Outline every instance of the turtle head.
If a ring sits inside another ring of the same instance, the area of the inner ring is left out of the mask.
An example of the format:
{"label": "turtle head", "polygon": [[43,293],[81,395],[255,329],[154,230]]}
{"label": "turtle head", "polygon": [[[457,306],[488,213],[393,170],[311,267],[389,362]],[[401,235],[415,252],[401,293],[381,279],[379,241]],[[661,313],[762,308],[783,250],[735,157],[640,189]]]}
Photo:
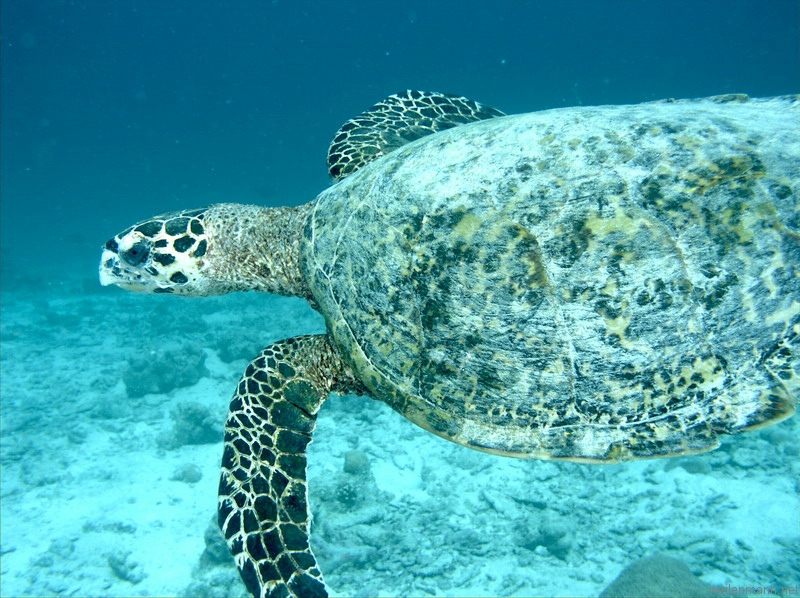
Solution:
{"label": "turtle head", "polygon": [[101,285],[115,285],[134,292],[197,295],[216,294],[208,274],[207,256],[209,241],[204,222],[208,208],[163,214],[138,223],[109,239],[104,245],[99,272]]}
{"label": "turtle head", "polygon": [[109,239],[104,245],[99,271],[101,285],[115,285],[134,292],[200,296],[216,295],[236,291],[253,290],[311,298],[300,269],[299,255],[308,206],[273,208],[236,204],[216,204],[205,208],[167,213],[142,221]]}

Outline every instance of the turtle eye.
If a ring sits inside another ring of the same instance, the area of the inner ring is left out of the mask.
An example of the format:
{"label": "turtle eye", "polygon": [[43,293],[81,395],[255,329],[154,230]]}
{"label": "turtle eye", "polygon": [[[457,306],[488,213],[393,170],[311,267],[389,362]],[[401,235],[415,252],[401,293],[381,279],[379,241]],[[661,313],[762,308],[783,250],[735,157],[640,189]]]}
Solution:
{"label": "turtle eye", "polygon": [[141,241],[136,243],[126,250],[120,252],[120,258],[128,264],[132,266],[138,266],[148,258],[150,253],[149,244],[143,241]]}

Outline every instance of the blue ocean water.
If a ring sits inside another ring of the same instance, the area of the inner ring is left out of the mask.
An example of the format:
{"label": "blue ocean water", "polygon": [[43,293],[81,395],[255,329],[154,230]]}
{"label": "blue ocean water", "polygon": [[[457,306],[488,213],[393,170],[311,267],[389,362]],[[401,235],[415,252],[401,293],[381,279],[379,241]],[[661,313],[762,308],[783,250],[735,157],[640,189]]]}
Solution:
{"label": "blue ocean water", "polygon": [[[97,284],[97,263],[102,242],[130,224],[155,213],[227,201],[275,206],[305,204],[330,183],[325,168],[325,150],[339,125],[387,95],[407,88],[457,93],[512,113],[575,105],[615,104],[732,93],[767,96],[800,92],[800,0],[572,0],[242,1],[178,0],[2,0],[1,10],[0,282],[2,286],[3,534],[0,539],[2,595],[133,595],[185,589],[203,549],[203,528],[195,529],[195,543],[185,546],[187,568],[175,585],[141,586],[159,577],[158,567],[145,564],[146,541],[168,524],[146,526],[175,505],[208,496],[208,519],[213,515],[218,451],[180,453],[153,431],[155,424],[171,427],[180,401],[199,401],[222,423],[229,394],[245,362],[265,345],[286,335],[321,331],[321,322],[303,303],[246,296],[175,305],[172,297],[129,298]],[[565,507],[543,518],[550,522],[509,540],[524,553],[492,553],[499,540],[483,536],[492,525],[466,527],[446,518],[427,528],[453,498],[441,499],[449,484],[414,452],[398,456],[389,444],[367,451],[373,461],[392,462],[401,480],[415,472],[431,483],[387,499],[397,520],[412,521],[424,539],[424,557],[416,560],[408,534],[339,552],[322,531],[342,541],[342,511],[356,513],[347,524],[367,538],[387,528],[369,508],[360,514],[339,489],[320,483],[319,500],[330,499],[319,515],[321,550],[344,589],[370,581],[364,594],[587,594],[599,592],[618,573],[605,562],[569,561],[583,541],[579,529],[568,547],[557,543],[574,525],[599,526],[585,511],[572,518]],[[557,484],[562,475],[597,493],[599,504],[631,525],[618,534],[627,540],[602,546],[622,567],[626,550],[637,557],[664,549],[682,552],[696,574],[711,572],[707,582],[723,582],[737,566],[763,575],[763,583],[798,583],[798,530],[771,530],[756,541],[744,531],[724,546],[708,545],[706,535],[676,528],[673,544],[659,544],[647,522],[648,502],[628,498],[623,514],[610,486],[637,477],[678,489],[664,502],[720,524],[736,519],[719,513],[728,500],[741,512],[746,507],[708,483],[700,491],[703,507],[690,503],[697,486],[690,474],[707,473],[707,461],[686,461],[674,480],[675,465],[636,465],[619,479],[607,471],[546,463],[530,480],[487,457],[442,445],[408,424],[400,436],[439,455],[436,466],[453,464],[452,484],[495,484],[498,479],[546,485],[539,495],[496,498],[488,491],[460,503],[453,518],[498,517],[503,539],[513,535],[523,505],[540,511],[560,497],[577,512],[588,493]],[[719,484],[731,488],[764,463],[780,506],[797,507],[787,496],[797,492],[789,449],[796,426],[757,434],[714,457]],[[97,517],[74,506],[83,475],[102,493],[130,484],[123,467],[97,466],[97,454],[126,461],[133,454],[150,468],[163,461],[169,475],[186,460],[203,467],[203,487],[183,485],[166,501],[163,488],[179,482],[139,479],[129,516]],[[319,426],[330,431],[329,452],[340,458],[355,446],[363,419],[402,427],[399,416],[369,403],[358,416],[337,399]],[[531,585],[548,541],[560,575],[580,570],[572,585]],[[380,561],[390,542],[411,547],[395,558],[413,580],[407,585],[381,586],[399,575]],[[91,544],[100,533],[116,534],[140,549],[127,554]],[[189,380],[181,383],[163,362],[184,364]],[[457,564],[464,570],[444,585],[436,576]],[[36,510],[22,508],[31,499],[49,513],[36,525]],[[443,560],[437,546],[447,546],[457,555]],[[199,400],[189,389],[206,379]],[[391,475],[373,463],[379,481]],[[499,569],[477,572],[482,561]],[[143,377],[141,396],[130,390]]]}
{"label": "blue ocean water", "polygon": [[696,97],[733,92],[764,96],[795,92],[800,86],[797,0],[712,0],[696,3],[667,0],[457,1],[238,1],[67,1],[5,0],[2,4],[2,228],[4,272],[48,267],[74,274],[93,271],[99,241],[131,222],[156,212],[226,200],[290,206],[311,200],[328,182],[324,165],[326,146],[341,123],[392,92],[412,88],[462,94],[511,113],[578,104],[631,103],[668,97]]}

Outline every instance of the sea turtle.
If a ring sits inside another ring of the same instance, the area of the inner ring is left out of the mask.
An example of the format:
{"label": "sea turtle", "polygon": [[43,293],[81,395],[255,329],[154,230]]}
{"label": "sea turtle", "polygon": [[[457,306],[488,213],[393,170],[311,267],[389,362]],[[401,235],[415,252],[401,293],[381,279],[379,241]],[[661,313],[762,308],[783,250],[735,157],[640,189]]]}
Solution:
{"label": "sea turtle", "polygon": [[235,392],[226,425],[219,498],[219,523],[248,589],[255,596],[325,596],[327,591],[310,547],[305,455],[320,407],[330,392],[365,394],[382,401],[424,429],[471,448],[508,456],[602,462],[696,453],[718,447],[719,437],[781,420],[792,413],[800,379],[800,125],[800,96],[754,99],[738,95],[627,106],[575,107],[509,116],[461,97],[411,91],[391,96],[340,128],[328,152],[329,171],[337,182],[305,206],[275,208],[229,204],[159,215],[127,229],[105,243],[100,269],[101,281],[135,291],[200,296],[250,289],[303,297],[324,316],[328,333],[287,339],[269,346],[249,364]]}

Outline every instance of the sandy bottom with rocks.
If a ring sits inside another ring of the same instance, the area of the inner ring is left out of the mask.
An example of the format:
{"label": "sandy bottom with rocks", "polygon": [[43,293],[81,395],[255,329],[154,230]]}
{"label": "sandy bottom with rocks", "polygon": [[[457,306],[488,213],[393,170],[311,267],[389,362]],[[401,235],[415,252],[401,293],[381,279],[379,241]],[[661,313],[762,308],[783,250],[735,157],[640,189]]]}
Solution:
{"label": "sandy bottom with rocks", "polygon": [[[5,596],[244,596],[244,589],[214,523],[222,428],[230,396],[241,372],[262,347],[285,336],[323,331],[322,320],[303,301],[250,294],[198,300],[130,295],[113,289],[99,290],[91,282],[62,284],[58,288],[6,290],[2,295],[2,472],[0,592]],[[628,564],[659,553],[684,562],[705,584],[743,586],[792,586],[800,580],[800,473],[797,417],[760,431],[725,439],[720,450],[700,456],[603,466],[515,460],[478,453],[430,435],[377,401],[362,397],[332,397],[323,407],[309,458],[310,499],[314,516],[312,544],[333,596],[597,596]]]}

